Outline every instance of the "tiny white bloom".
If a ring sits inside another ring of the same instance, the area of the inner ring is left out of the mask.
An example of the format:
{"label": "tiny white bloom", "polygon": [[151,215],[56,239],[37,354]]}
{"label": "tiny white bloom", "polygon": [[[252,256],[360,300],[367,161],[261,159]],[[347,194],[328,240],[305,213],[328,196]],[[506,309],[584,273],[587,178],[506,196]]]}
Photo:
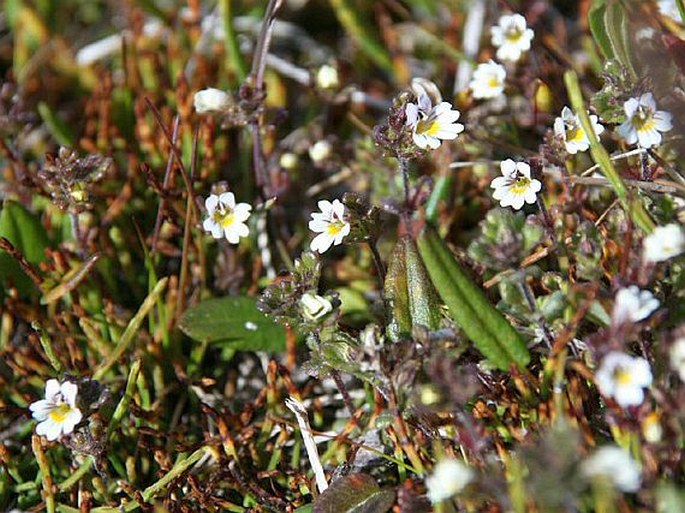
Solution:
{"label": "tiny white bloom", "polygon": [[209,113],[222,112],[228,109],[232,103],[231,97],[224,91],[214,88],[209,88],[198,91],[194,95],[194,106],[196,111],[201,114]]}
{"label": "tiny white bloom", "polygon": [[326,140],[319,140],[309,148],[308,152],[311,160],[316,164],[321,163],[331,156],[332,152],[332,146],[330,142]]}
{"label": "tiny white bloom", "polygon": [[679,23],[682,23],[682,18],[675,0],[659,0],[658,5],[659,10],[662,15],[666,16]]}
{"label": "tiny white bloom", "polygon": [[654,263],[664,261],[681,254],[685,249],[685,234],[680,225],[672,223],[664,226],[659,226],[654,229],[652,233],[646,236],[643,240],[643,257],[645,261]]}
{"label": "tiny white bloom", "polygon": [[605,446],[600,448],[582,464],[582,474],[591,479],[602,478],[606,479],[610,482],[618,489],[624,492],[635,492],[640,488],[641,480],[641,469],[637,462],[624,450],[617,446]]}
{"label": "tiny white bloom", "polygon": [[323,317],[334,309],[330,301],[319,295],[311,293],[305,293],[300,300],[302,312],[305,318],[311,321],[315,321]]}
{"label": "tiny white bloom", "polygon": [[298,156],[294,153],[290,152],[286,152],[281,155],[279,160],[279,164],[282,168],[287,170],[291,170],[295,169],[298,163]]}
{"label": "tiny white bloom", "polygon": [[412,137],[415,144],[422,149],[437,149],[441,144],[441,140],[452,140],[457,138],[458,134],[464,131],[464,125],[455,122],[460,118],[460,112],[452,109],[452,105],[448,102],[441,102],[433,108],[431,100],[427,94],[421,92],[417,99],[417,103],[407,103],[405,108],[406,118],[406,125],[412,129]]}
{"label": "tiny white bloom", "polygon": [[34,419],[39,421],[36,430],[37,435],[46,436],[49,441],[57,440],[60,436],[70,434],[82,418],[82,413],[76,405],[76,399],[78,391],[77,385],[68,381],[61,383],[55,379],[49,379],[45,387],[45,399],[34,402],[29,407]]}
{"label": "tiny white bloom", "polygon": [[318,207],[321,212],[311,213],[312,219],[308,222],[309,229],[319,234],[314,238],[310,244],[311,250],[316,252],[323,253],[329,249],[332,245],[338,245],[342,243],[343,238],[349,234],[351,228],[349,223],[344,218],[345,206],[337,199],[332,202],[325,200],[318,201]]}
{"label": "tiny white bloom", "polygon": [[492,44],[498,48],[496,54],[497,58],[501,60],[514,62],[519,60],[522,54],[531,49],[531,42],[534,36],[533,30],[527,27],[526,19],[519,14],[501,16],[497,25],[491,28]]}
{"label": "tiny white bloom", "polygon": [[506,69],[501,65],[491,60],[489,62],[479,64],[474,71],[472,79],[469,86],[473,93],[473,97],[477,99],[487,99],[499,97],[504,91],[506,75]]}
{"label": "tiny white bloom", "polygon": [[661,441],[663,436],[663,429],[660,420],[660,416],[658,412],[651,412],[641,421],[641,430],[646,442],[655,444]]}
{"label": "tiny white bloom", "polygon": [[541,189],[541,182],[536,179],[532,179],[530,166],[524,162],[514,162],[511,158],[501,162],[500,167],[502,176],[494,178],[490,187],[496,190],[493,194],[494,199],[499,200],[502,207],[512,206],[516,211],[523,207],[524,203],[533,204],[536,200],[536,195]]}
{"label": "tiny white bloom", "polygon": [[669,352],[671,368],[678,373],[681,381],[685,383],[685,338],[679,338],[672,345]]}
{"label": "tiny white bloom", "polygon": [[649,387],[652,381],[652,373],[648,362],[642,358],[630,356],[620,352],[614,351],[606,355],[603,359],[600,367],[595,374],[596,383],[600,391],[604,396],[611,397],[623,408],[641,404],[645,398],[643,388]]}
{"label": "tiny white bloom", "polygon": [[646,148],[659,145],[662,140],[662,136],[660,132],[666,132],[672,129],[672,115],[665,111],[658,110],[652,93],[645,93],[639,98],[631,98],[624,103],[624,109],[627,120],[617,128],[617,132],[629,144],[633,144],[638,143],[639,146]]}
{"label": "tiny white bloom", "polygon": [[338,72],[336,68],[330,65],[324,65],[319,68],[316,74],[316,83],[319,88],[324,89],[336,89],[339,85],[339,79]]}
{"label": "tiny white bloom", "polygon": [[205,205],[209,217],[204,220],[203,225],[204,230],[210,233],[216,240],[224,237],[232,244],[238,244],[240,237],[247,237],[249,234],[249,230],[245,222],[250,216],[252,206],[246,203],[240,203],[236,204],[234,194],[230,192],[226,192],[219,195],[210,195],[205,201]]}
{"label": "tiny white bloom", "polygon": [[618,326],[627,322],[639,322],[649,317],[660,305],[660,303],[649,290],[640,290],[637,286],[633,285],[619,290],[616,295],[612,315],[612,320],[614,324]]}
{"label": "tiny white bloom", "polygon": [[[553,126],[555,136],[559,137],[564,141],[566,150],[570,154],[587,151],[590,145],[587,135],[581,125],[579,118],[569,107],[565,106],[562,110],[561,117],[556,118]],[[589,115],[594,133],[599,136],[604,130],[604,127],[599,123],[597,115]]]}
{"label": "tiny white bloom", "polygon": [[451,458],[440,460],[435,466],[431,475],[426,478],[425,482],[427,489],[427,495],[432,504],[439,503],[450,498],[464,489],[472,480],[474,475],[471,469],[461,462]]}

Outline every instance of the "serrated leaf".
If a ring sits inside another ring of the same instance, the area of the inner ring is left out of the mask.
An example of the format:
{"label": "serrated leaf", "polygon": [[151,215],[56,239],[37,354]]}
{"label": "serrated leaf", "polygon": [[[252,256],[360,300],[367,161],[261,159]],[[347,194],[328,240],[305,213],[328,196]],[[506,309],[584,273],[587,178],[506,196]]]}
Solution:
{"label": "serrated leaf", "polygon": [[358,473],[346,476],[334,481],[327,490],[322,493],[314,502],[313,513],[385,513],[393,506],[395,496],[394,492],[381,490],[375,480],[370,475]]}
{"label": "serrated leaf", "polygon": [[411,316],[410,312],[407,282],[407,275],[405,253],[405,246],[398,241],[392,253],[386,275],[384,285],[384,297],[387,307],[387,334],[391,341],[397,342],[405,336],[411,335]]}
{"label": "serrated leaf", "polygon": [[[45,250],[48,245],[48,237],[39,219],[21,205],[9,200],[4,202],[0,215],[0,237],[5,237],[23,254],[27,261],[33,264],[39,263],[45,259]],[[32,283],[22,270],[18,263],[9,255],[0,250],[0,283],[6,284],[10,280],[22,294],[29,294],[33,289]]]}
{"label": "serrated leaf", "polygon": [[180,329],[191,338],[197,341],[218,344],[228,344],[233,348],[239,350],[264,351],[278,352],[285,349],[285,329],[274,322],[257,310],[255,298],[243,297],[229,297],[206,300],[187,310],[184,314],[179,324]]}

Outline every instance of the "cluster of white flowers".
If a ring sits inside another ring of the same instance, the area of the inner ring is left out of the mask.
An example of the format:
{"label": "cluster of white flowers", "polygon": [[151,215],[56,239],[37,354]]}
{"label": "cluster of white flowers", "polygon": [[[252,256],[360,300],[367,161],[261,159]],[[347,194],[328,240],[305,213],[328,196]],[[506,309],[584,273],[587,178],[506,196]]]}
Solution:
{"label": "cluster of white flowers", "polygon": [[538,179],[531,178],[531,170],[529,165],[524,162],[516,162],[511,159],[508,159],[500,163],[500,168],[502,176],[496,177],[491,183],[491,188],[495,189],[493,196],[496,200],[499,200],[502,207],[510,206],[517,210],[523,207],[524,203],[533,204],[536,200],[536,195],[541,189],[541,183]]}
{"label": "cluster of white flowers", "polygon": [[628,322],[639,322],[649,317],[660,305],[660,303],[649,290],[640,290],[637,286],[633,285],[629,287],[621,289],[616,294],[614,306],[612,313],[612,321],[614,325],[619,326]]}
{"label": "cluster of white flowers", "polygon": [[248,227],[245,223],[250,216],[252,207],[246,203],[240,203],[236,204],[234,194],[230,192],[226,192],[219,195],[212,194],[204,201],[208,216],[203,223],[204,230],[212,235],[216,240],[224,237],[232,244],[238,244],[241,237],[246,237],[250,234]]}
{"label": "cluster of white flowers", "polygon": [[595,381],[601,393],[607,397],[613,397],[617,404],[623,408],[639,405],[644,401],[644,389],[652,384],[652,375],[649,363],[644,358],[633,357],[615,350],[606,355],[602,360],[600,367],[595,374]]}
{"label": "cluster of white flowers", "polygon": [[425,482],[427,489],[427,495],[432,504],[436,504],[449,499],[461,491],[472,481],[474,474],[472,470],[460,461],[451,458],[447,458],[438,462],[434,468],[432,474],[426,478]]}
{"label": "cluster of white flowers", "polygon": [[630,493],[635,492],[640,488],[641,480],[641,469],[637,462],[624,450],[617,446],[610,445],[602,447],[586,460],[582,464],[581,471],[587,478],[594,479],[602,479],[606,480],[616,488],[621,491]]}
{"label": "cluster of white flowers", "polygon": [[460,111],[452,109],[452,105],[448,102],[441,102],[434,106],[428,94],[422,92],[418,94],[417,103],[407,103],[405,108],[406,124],[412,131],[412,137],[415,144],[422,149],[435,149],[440,146],[442,140],[454,140],[464,129],[464,125],[455,122],[460,118]]}
{"label": "cluster of white flowers", "polygon": [[70,434],[82,419],[82,414],[76,403],[78,388],[76,384],[68,381],[60,382],[55,379],[51,379],[46,382],[45,391],[45,399],[34,402],[29,407],[34,419],[40,421],[36,428],[36,434],[44,436],[52,442],[64,435]]}
{"label": "cluster of white flowers", "polygon": [[[566,150],[569,154],[588,151],[590,144],[588,137],[580,123],[579,116],[566,106],[562,109],[561,116],[556,118],[553,127],[555,136],[559,138],[564,142]],[[590,118],[594,132],[598,136],[604,131],[604,127],[599,123],[597,115],[590,115]]]}

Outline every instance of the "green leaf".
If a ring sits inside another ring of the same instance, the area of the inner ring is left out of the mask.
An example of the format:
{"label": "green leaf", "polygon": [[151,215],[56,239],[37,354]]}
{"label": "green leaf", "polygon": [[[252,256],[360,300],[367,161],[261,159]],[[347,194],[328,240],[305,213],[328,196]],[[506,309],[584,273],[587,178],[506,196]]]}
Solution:
{"label": "green leaf", "polygon": [[[3,203],[3,207],[0,213],[0,237],[5,237],[22,253],[28,262],[36,264],[45,260],[45,250],[48,245],[48,237],[39,219],[21,205],[15,202],[7,200]],[[0,250],[0,282],[4,287],[10,282],[15,285],[21,294],[28,295],[33,289],[32,282],[22,270],[18,263],[9,255]]]}
{"label": "green leaf", "polygon": [[227,344],[236,350],[268,351],[277,352],[285,349],[285,329],[268,318],[256,309],[256,299],[249,297],[226,297],[203,301],[185,312],[179,324],[180,329],[191,338],[200,342]]}
{"label": "green leaf", "polygon": [[374,479],[370,475],[358,473],[349,475],[338,479],[332,483],[330,487],[319,496],[314,503],[313,513],[385,513],[391,508],[394,502],[395,494],[391,491],[382,491]]}
{"label": "green leaf", "polygon": [[440,296],[447,306],[452,317],[460,326],[482,354],[486,356],[493,364],[503,370],[508,370],[512,362],[523,369],[531,359],[528,349],[518,333],[502,314],[491,304],[483,292],[461,267],[448,248],[432,228],[426,226],[418,241],[419,250],[431,279]]}
{"label": "green leaf", "polygon": [[629,18],[624,5],[618,0],[595,0],[588,14],[590,28],[594,38],[605,57],[609,60],[616,59],[630,71],[632,75],[637,76],[631,59],[630,42],[628,23]]}
{"label": "green leaf", "polygon": [[411,334],[411,316],[409,306],[405,252],[405,246],[398,241],[392,253],[386,275],[384,285],[384,297],[387,308],[387,334],[390,339],[395,342]]}

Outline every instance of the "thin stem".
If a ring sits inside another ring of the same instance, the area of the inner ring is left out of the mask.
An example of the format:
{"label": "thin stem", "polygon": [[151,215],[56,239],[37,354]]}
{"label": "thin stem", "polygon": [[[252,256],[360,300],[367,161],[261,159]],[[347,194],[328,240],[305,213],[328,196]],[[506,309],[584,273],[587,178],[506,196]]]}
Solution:
{"label": "thin stem", "polygon": [[368,240],[368,244],[372,254],[374,263],[382,286],[385,281],[385,269],[379,252],[377,247],[376,240]]}

